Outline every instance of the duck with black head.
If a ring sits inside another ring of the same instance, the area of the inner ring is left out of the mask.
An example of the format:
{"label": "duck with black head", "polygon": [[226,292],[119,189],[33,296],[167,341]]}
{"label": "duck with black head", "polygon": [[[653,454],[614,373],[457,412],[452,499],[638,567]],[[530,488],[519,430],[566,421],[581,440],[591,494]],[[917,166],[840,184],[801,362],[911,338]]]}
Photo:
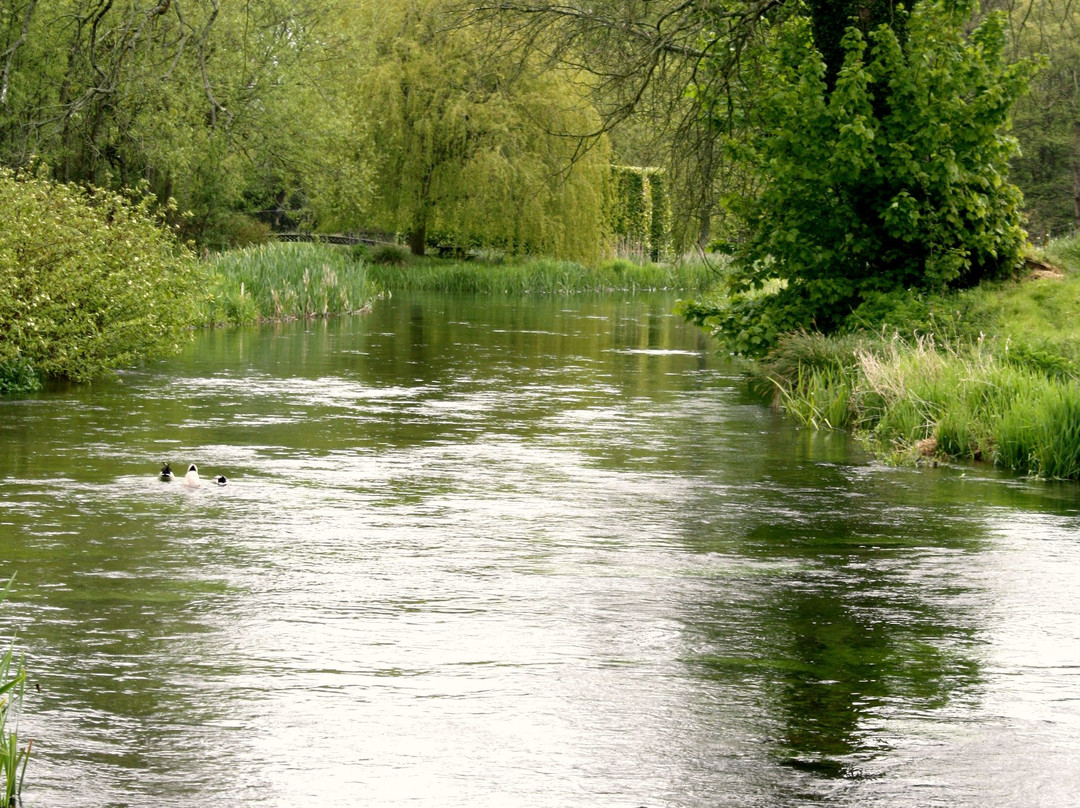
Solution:
{"label": "duck with black head", "polygon": [[163,463],[159,475],[159,480],[168,482],[174,480],[174,473],[171,468],[169,463]]}

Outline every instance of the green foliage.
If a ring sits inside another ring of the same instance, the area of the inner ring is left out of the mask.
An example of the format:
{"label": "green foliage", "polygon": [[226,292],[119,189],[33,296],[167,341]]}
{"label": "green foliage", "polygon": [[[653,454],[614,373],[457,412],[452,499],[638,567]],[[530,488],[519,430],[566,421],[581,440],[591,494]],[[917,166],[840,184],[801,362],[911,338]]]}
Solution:
{"label": "green foliage", "polygon": [[650,250],[650,259],[655,262],[662,260],[670,256],[672,240],[672,220],[671,200],[668,188],[668,181],[665,173],[661,171],[655,171],[649,176],[651,209],[649,238]]}
{"label": "green foliage", "polygon": [[327,316],[352,313],[368,308],[379,293],[379,287],[373,282],[365,266],[353,260],[347,251],[328,245],[304,243],[272,243],[216,255],[208,265],[214,279],[213,294],[204,307],[200,319],[204,324],[243,323],[306,316]]}
{"label": "green foliage", "polygon": [[0,170],[0,279],[0,363],[6,379],[26,389],[35,374],[83,381],[140,358],[175,353],[187,338],[204,277],[193,258],[157,220],[147,199],[137,200],[100,190],[85,190],[32,177],[17,179],[12,173]]}
{"label": "green foliage", "polygon": [[599,126],[578,82],[563,71],[547,69],[540,59],[494,56],[484,44],[485,31],[453,24],[448,3],[438,0],[402,0],[381,9],[383,23],[372,29],[373,64],[357,87],[355,117],[370,117],[371,137],[380,159],[375,175],[376,196],[371,211],[376,227],[407,234],[413,254],[424,254],[434,232],[455,245],[496,247],[514,255],[541,254],[576,260],[597,260],[605,246],[604,183],[608,159],[605,139],[585,151],[571,133],[594,131]]}
{"label": "green foliage", "polygon": [[591,267],[572,262],[544,259],[515,262],[502,261],[493,264],[479,261],[457,262],[429,259],[413,261],[406,270],[375,264],[367,270],[381,286],[391,291],[455,292],[481,294],[565,294],[619,290],[632,291],[649,291],[677,289],[702,292],[714,281],[714,276],[708,267],[701,265],[681,265],[677,267],[652,264],[641,265],[627,260],[613,260]]}
{"label": "green foliage", "polygon": [[801,333],[785,335],[755,371],[755,385],[766,391],[771,386],[775,403],[809,427],[850,428],[885,445],[912,454],[934,452],[939,455],[992,461],[1005,468],[1050,478],[1080,479],[1080,388],[1075,374],[1054,366],[1048,373],[1035,362],[1007,358],[987,340],[943,346],[927,335],[910,340],[899,338],[840,336]]}
{"label": "green foliage", "polygon": [[1072,368],[1080,366],[1080,334],[1073,326],[1076,311],[1080,311],[1080,274],[1069,272],[1060,278],[1029,279],[1025,281],[986,285],[960,293],[954,302],[967,324],[966,334],[976,338],[979,332],[995,335],[994,348],[1001,360],[1059,375],[1072,372]]}
{"label": "green foliage", "polygon": [[1014,127],[1023,150],[1012,161],[1013,175],[1018,186],[1023,190],[1029,231],[1038,242],[1080,228],[1080,215],[1075,194],[1080,174],[1080,85],[1076,80],[1076,66],[1080,60],[1080,42],[1076,35],[1080,11],[1070,3],[1031,2],[1014,5],[1012,19],[1017,35],[1017,50],[1041,61],[1040,70],[1033,79],[1030,93],[1018,102],[1014,115]]}
{"label": "green foliage", "polygon": [[406,266],[410,262],[411,254],[409,250],[402,245],[394,244],[381,244],[370,251],[370,261],[374,264],[402,267]]}
{"label": "green foliage", "polygon": [[623,254],[649,258],[655,262],[669,256],[671,244],[671,205],[665,173],[661,169],[614,165],[611,169],[610,196],[608,204],[610,227],[617,240],[617,250]]}
{"label": "green foliage", "polygon": [[42,382],[37,372],[29,362],[19,356],[5,361],[0,361],[0,395],[21,394],[36,392],[42,388]]}
{"label": "green foliage", "polygon": [[235,212],[273,210],[286,198],[301,200],[307,210],[353,209],[371,193],[364,129],[341,99],[354,89],[360,64],[353,41],[344,34],[337,0],[245,3],[87,3],[82,0],[0,4],[0,24],[4,31],[3,101],[0,105],[0,164],[23,167],[36,158],[58,180],[120,190],[146,180],[161,202],[174,197],[180,210],[193,214],[182,220],[184,236],[212,249],[256,240],[257,232]]}
{"label": "green foliage", "polygon": [[[23,747],[19,748],[18,720],[21,712],[26,679],[25,668],[21,657],[16,658],[12,644],[0,656],[0,792],[3,796],[3,806],[15,806],[19,802],[32,742]],[[4,600],[10,590],[12,581],[10,580],[0,593],[0,601]]]}
{"label": "green foliage", "polygon": [[1050,262],[1062,266],[1072,274],[1080,273],[1080,232],[1070,232],[1064,236],[1053,239],[1043,245],[1041,252]]}
{"label": "green foliage", "polygon": [[[994,14],[966,38],[959,15],[934,2],[923,2],[910,16],[906,49],[891,28],[881,27],[867,40],[854,28],[844,38],[845,58],[830,92],[822,58],[811,46],[806,30],[793,25],[784,39],[776,68],[776,88],[762,106],[763,136],[753,156],[767,180],[760,196],[742,203],[752,232],[739,251],[740,268],[733,285],[734,297],[710,317],[737,350],[766,350],[781,332],[799,327],[830,331],[842,327],[859,307],[904,289],[939,291],[1009,274],[1018,263],[1026,238],[1020,226],[1019,192],[1004,179],[1016,143],[1004,134],[1013,101],[1023,92],[1031,68],[1024,64],[1006,64],[1004,18]],[[780,281],[771,295],[758,291],[770,281]]]}

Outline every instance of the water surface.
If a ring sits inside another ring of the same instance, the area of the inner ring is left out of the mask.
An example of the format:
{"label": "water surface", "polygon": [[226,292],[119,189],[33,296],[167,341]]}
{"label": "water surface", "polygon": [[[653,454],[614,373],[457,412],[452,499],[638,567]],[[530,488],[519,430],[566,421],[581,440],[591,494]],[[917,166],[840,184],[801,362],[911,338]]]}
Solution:
{"label": "water surface", "polygon": [[[662,806],[1074,806],[1080,803],[1080,498],[1077,487],[1018,479],[981,467],[909,469],[883,466],[836,434],[802,432],[748,396],[736,368],[718,360],[699,334],[672,316],[667,297],[492,300],[406,296],[383,302],[371,316],[199,333],[184,357],[119,374],[117,380],[0,402],[0,578],[17,573],[16,592],[0,612],[4,633],[15,627],[33,680],[21,729],[36,740],[25,795],[28,806],[359,805],[424,808]],[[229,476],[228,486],[190,489],[154,477],[161,460]]]}

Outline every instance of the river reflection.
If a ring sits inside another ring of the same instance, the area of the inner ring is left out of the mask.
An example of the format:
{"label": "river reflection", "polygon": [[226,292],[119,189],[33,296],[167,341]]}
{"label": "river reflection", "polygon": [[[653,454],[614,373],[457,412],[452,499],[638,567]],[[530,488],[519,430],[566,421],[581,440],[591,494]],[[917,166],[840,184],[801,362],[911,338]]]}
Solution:
{"label": "river reflection", "polygon": [[[22,729],[37,740],[26,789],[27,805],[171,806],[209,799],[240,807],[308,803],[324,806],[1075,806],[1080,794],[1080,501],[1076,486],[1021,481],[981,467],[908,469],[880,466],[837,435],[802,432],[748,396],[736,369],[716,359],[700,335],[670,315],[670,297],[489,300],[416,296],[384,301],[369,317],[200,333],[183,358],[120,374],[114,381],[0,402],[0,577],[18,572],[14,599],[0,608],[4,627],[17,627],[34,682]],[[230,485],[189,490],[154,478],[159,460],[229,475]]]}

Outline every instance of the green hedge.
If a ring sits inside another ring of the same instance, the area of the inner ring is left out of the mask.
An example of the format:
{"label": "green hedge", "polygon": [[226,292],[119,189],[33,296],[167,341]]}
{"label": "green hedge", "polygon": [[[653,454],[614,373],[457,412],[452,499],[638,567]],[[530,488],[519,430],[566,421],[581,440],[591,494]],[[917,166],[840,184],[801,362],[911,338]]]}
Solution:
{"label": "green hedge", "polygon": [[634,253],[657,262],[671,256],[671,211],[666,174],[662,169],[646,167],[612,166],[612,196],[609,207],[609,218],[611,230],[617,240],[620,252]]}

